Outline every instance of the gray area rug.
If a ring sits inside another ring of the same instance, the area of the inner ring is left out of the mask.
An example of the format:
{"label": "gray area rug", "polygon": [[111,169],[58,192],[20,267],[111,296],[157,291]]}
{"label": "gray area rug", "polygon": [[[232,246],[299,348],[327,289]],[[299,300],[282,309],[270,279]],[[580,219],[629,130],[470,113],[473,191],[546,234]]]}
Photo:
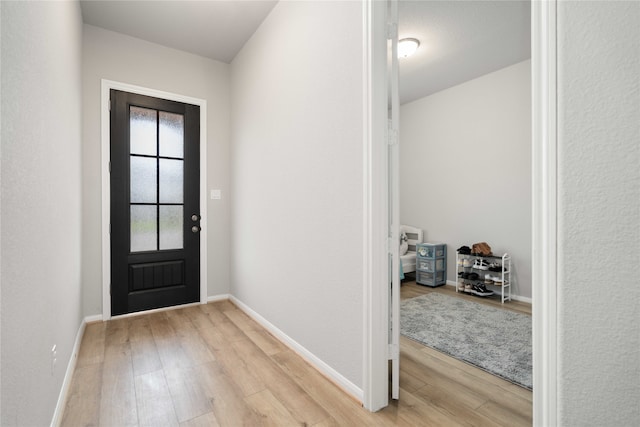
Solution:
{"label": "gray area rug", "polygon": [[431,293],[403,301],[401,301],[401,334],[411,339],[461,360],[528,389],[532,390],[532,333],[530,316],[436,293]]}

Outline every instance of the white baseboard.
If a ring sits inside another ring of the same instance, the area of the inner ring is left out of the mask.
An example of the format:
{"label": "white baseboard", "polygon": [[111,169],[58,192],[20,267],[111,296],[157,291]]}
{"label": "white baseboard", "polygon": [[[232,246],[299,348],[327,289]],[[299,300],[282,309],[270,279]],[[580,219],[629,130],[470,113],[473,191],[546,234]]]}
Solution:
{"label": "white baseboard", "polygon": [[72,352],[68,363],[63,382],[58,399],[51,423],[51,427],[58,427],[61,423],[73,375],[75,369],[80,348],[86,325],[88,323],[96,321],[102,321],[102,315],[95,315],[93,316],[85,317],[82,321],[78,330],[76,336]]}
{"label": "white baseboard", "polygon": [[230,294],[229,299],[244,312],[266,329],[278,339],[304,359],[320,372],[332,381],[344,391],[362,403],[364,394],[362,389],[358,387],[338,372],[301,345],[272,324],[245,304]]}
{"label": "white baseboard", "polygon": [[207,302],[213,302],[227,300],[231,299],[231,295],[229,294],[219,294],[221,295],[208,296],[207,298]]}
{"label": "white baseboard", "polygon": [[86,324],[91,323],[102,321],[103,321],[103,316],[99,314],[97,315],[86,316],[84,319],[84,323]]}
{"label": "white baseboard", "polygon": [[532,303],[532,298],[529,298],[521,296],[516,295],[512,295],[511,298],[514,300],[530,304]]}

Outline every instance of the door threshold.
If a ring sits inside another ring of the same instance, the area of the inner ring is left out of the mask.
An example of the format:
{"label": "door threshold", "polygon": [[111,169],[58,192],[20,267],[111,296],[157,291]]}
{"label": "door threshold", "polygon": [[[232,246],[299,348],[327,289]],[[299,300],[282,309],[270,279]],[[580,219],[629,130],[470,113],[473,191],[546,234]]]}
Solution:
{"label": "door threshold", "polygon": [[168,311],[190,307],[191,306],[196,306],[204,303],[198,302],[189,303],[172,306],[164,307],[153,309],[140,311],[119,315],[111,316],[109,320],[114,320],[135,317],[140,315],[144,315]]}

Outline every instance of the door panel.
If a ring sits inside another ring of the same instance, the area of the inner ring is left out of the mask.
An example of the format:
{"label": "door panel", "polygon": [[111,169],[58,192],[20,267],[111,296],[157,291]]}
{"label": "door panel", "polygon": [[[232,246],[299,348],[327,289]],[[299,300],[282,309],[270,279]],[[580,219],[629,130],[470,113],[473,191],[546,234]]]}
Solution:
{"label": "door panel", "polygon": [[200,228],[199,199],[199,107],[168,100],[111,90],[111,178],[111,300],[114,315],[199,301],[199,250]]}

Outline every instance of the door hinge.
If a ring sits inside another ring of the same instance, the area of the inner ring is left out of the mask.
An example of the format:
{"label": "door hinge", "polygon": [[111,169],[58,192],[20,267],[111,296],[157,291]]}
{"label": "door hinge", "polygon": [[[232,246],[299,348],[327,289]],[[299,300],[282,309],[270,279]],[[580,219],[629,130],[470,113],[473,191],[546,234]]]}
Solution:
{"label": "door hinge", "polygon": [[108,108],[110,112],[111,110],[111,99],[109,99],[108,102]]}
{"label": "door hinge", "polygon": [[398,24],[393,22],[388,22],[387,25],[387,40],[392,40],[397,38],[398,36]]}

